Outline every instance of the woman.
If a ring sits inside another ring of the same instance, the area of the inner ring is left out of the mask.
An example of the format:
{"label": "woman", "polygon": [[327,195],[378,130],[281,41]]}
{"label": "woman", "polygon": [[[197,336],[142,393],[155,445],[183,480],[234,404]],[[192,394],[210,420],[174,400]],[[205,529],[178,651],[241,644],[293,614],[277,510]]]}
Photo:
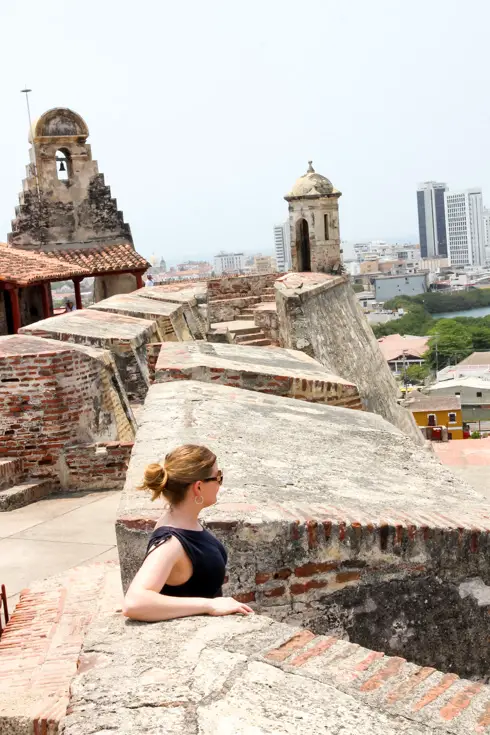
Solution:
{"label": "woman", "polygon": [[167,454],[164,464],[147,465],[141,489],[152,490],[152,501],[162,496],[168,501],[168,505],[151,536],[144,561],[126,593],[123,614],[132,619],[151,622],[202,614],[218,616],[237,613],[248,614],[254,612],[250,607],[231,598],[222,597],[222,586],[225,576],[227,553],[222,543],[200,525],[198,518],[201,509],[214,505],[224,477],[216,462],[216,457],[206,446],[184,445]]}

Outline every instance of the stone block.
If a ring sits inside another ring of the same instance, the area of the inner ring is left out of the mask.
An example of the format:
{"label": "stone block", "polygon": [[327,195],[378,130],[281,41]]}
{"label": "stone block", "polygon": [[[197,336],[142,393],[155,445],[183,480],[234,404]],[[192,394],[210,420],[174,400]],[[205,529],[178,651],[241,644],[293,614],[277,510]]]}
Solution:
{"label": "stone block", "polygon": [[187,325],[194,339],[204,339],[206,332],[206,324],[203,319],[198,307],[206,302],[206,296],[207,286],[206,282],[198,282],[190,284],[186,282],[168,283],[151,287],[145,287],[133,292],[136,296],[164,302],[181,304]]}
{"label": "stone block", "polygon": [[89,308],[110,313],[116,313],[156,322],[159,341],[186,341],[192,339],[184,317],[183,306],[174,302],[167,302],[154,299],[142,298],[137,295],[121,293],[100,301]]}
{"label": "stone block", "polygon": [[146,350],[146,344],[159,341],[156,322],[116,313],[112,313],[89,309],[84,309],[43,320],[22,328],[19,333],[50,338],[81,345],[104,348],[110,351],[113,355],[126,392],[131,400],[140,400],[144,398],[149,384],[149,377]]}
{"label": "stone block", "polygon": [[214,344],[198,342],[186,344],[163,343],[155,366],[155,382],[189,379],[230,386],[309,401],[353,408],[362,408],[356,386],[328,373],[320,364],[302,352],[277,348],[248,346],[237,344]]}

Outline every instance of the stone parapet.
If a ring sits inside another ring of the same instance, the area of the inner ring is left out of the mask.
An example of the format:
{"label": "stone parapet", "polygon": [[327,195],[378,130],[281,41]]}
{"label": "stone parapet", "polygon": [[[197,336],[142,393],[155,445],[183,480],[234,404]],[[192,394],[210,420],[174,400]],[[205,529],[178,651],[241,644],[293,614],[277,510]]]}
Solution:
{"label": "stone parapet", "polygon": [[299,399],[315,403],[322,403],[360,409],[361,403],[356,386],[324,371],[319,363],[298,351],[276,348],[248,346],[237,344],[212,344],[200,342],[191,344],[162,344],[155,366],[155,383],[176,380],[195,380]]}
{"label": "stone parapet", "polygon": [[146,349],[148,343],[159,341],[156,322],[116,313],[110,313],[89,309],[84,309],[43,320],[22,328],[20,333],[64,341],[82,345],[105,348],[113,354],[122,382],[130,400],[142,400],[146,394],[149,383]]}
{"label": "stone parapet", "polygon": [[[0,726],[6,735],[34,733],[81,735],[106,732],[139,734],[165,732],[181,735],[196,731],[206,735],[253,732],[262,735],[276,731],[296,733],[300,723],[312,733],[341,732],[346,735],[400,733],[422,735],[438,732],[459,735],[490,732],[490,687],[427,666],[423,667],[333,636],[317,635],[308,629],[282,623],[261,615],[214,618],[202,616],[146,625],[125,620],[117,610],[121,601],[114,567],[92,566],[79,569],[24,593],[0,646]],[[26,665],[15,665],[20,645]]]}
{"label": "stone parapet", "polygon": [[410,412],[397,404],[399,390],[370,326],[365,317],[347,276],[331,276],[320,273],[288,273],[277,280],[275,285],[280,341],[281,346],[301,350],[318,360],[326,369],[357,385],[365,408],[382,416],[399,428],[418,444],[422,444],[424,440]]}
{"label": "stone parapet", "polygon": [[[203,512],[203,521],[229,548],[227,591],[279,620],[306,624],[317,634],[329,632],[409,658],[420,664],[435,660],[441,669],[481,679],[489,650],[486,629],[486,585],[490,584],[487,561],[488,523],[485,498],[456,478],[424,449],[418,447],[400,431],[376,415],[188,380],[152,385],[143,412],[116,523],[123,586],[127,586],[141,564],[150,533],[163,510],[137,488],[147,463],[161,460],[169,450],[183,443],[205,443],[215,452],[226,479],[217,505]],[[449,600],[451,616],[446,615]]]}
{"label": "stone parapet", "polygon": [[103,616],[121,607],[121,596],[118,569],[113,561],[75,568],[63,574],[34,584],[21,592],[20,599],[0,640],[0,732],[5,735],[56,735],[65,717],[69,701],[71,682],[80,669],[79,658],[85,633],[95,614]]}
{"label": "stone parapet", "polygon": [[119,294],[98,302],[89,308],[110,313],[116,313],[156,322],[159,341],[184,341],[192,339],[184,317],[183,306],[177,303],[160,301],[155,299],[145,299],[133,294]]}
{"label": "stone parapet", "polygon": [[206,334],[207,326],[201,315],[199,309],[199,305],[205,304],[207,286],[206,282],[197,282],[193,283],[183,282],[178,282],[161,285],[157,285],[152,287],[145,287],[133,292],[133,296],[151,299],[164,302],[181,304],[183,308],[183,312],[186,324],[191,334],[194,339],[204,339]]}

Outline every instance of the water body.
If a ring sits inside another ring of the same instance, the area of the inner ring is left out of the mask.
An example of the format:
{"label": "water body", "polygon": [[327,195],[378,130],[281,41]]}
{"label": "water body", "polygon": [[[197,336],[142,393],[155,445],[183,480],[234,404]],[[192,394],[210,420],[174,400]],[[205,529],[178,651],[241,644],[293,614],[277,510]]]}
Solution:
{"label": "water body", "polygon": [[490,306],[485,306],[487,307],[483,307],[460,311],[451,312],[435,314],[431,315],[435,319],[447,318],[464,317],[470,317],[474,318],[479,317],[490,315]]}

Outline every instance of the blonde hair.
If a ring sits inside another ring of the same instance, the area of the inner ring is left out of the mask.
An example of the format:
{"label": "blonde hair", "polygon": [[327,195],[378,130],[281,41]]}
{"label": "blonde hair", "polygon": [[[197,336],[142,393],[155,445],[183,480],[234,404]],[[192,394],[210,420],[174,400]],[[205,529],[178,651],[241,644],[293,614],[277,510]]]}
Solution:
{"label": "blonde hair", "polygon": [[139,489],[152,491],[152,502],[162,495],[172,505],[177,505],[184,500],[189,485],[197,481],[207,479],[216,461],[216,456],[207,448],[203,446],[190,444],[179,447],[167,454],[163,463],[152,463],[147,466],[144,473],[144,479]]}

